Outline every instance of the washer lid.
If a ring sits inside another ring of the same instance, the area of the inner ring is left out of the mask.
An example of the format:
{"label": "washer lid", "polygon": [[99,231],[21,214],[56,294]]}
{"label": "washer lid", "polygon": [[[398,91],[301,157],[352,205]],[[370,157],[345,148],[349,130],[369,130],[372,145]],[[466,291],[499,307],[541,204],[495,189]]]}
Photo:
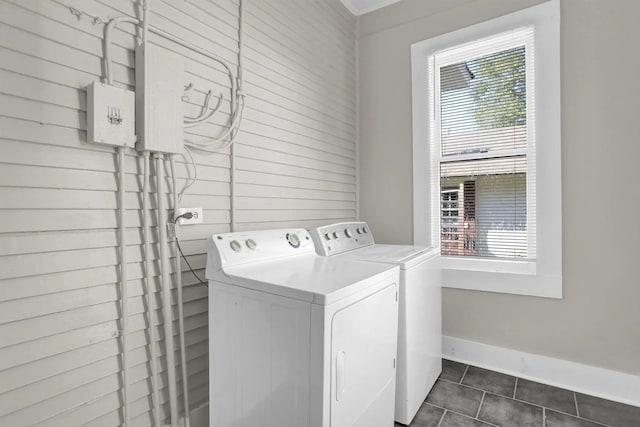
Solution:
{"label": "washer lid", "polygon": [[278,295],[310,302],[321,305],[327,305],[385,281],[385,285],[398,281],[398,267],[349,259],[342,257],[323,257],[313,254],[265,262],[247,264],[240,266],[227,268],[223,271],[229,278],[232,284]]}
{"label": "washer lid", "polygon": [[398,245],[376,244],[349,253],[349,256],[357,259],[390,264],[398,264],[401,269],[406,269],[427,259],[438,255],[438,248],[419,246]]}

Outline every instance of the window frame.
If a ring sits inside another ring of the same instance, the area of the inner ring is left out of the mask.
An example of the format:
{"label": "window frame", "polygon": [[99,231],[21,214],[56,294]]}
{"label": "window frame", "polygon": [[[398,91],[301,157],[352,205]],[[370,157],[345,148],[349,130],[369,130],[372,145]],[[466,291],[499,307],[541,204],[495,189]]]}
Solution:
{"label": "window frame", "polygon": [[[553,0],[526,9],[415,43],[411,45],[413,112],[413,214],[414,244],[440,246],[440,160],[438,128],[432,124],[437,101],[432,89],[434,85],[435,54],[479,40],[499,37],[505,33],[524,27],[534,27],[534,49],[533,54],[535,82],[535,143],[528,143],[527,152],[528,172],[530,167],[535,168],[535,185],[531,189],[535,211],[528,209],[527,215],[535,215],[536,261],[523,261],[468,257],[442,257],[443,287],[478,290],[556,298],[562,298],[562,228],[561,183],[560,58],[560,0]],[[530,198],[528,181],[527,192]]]}

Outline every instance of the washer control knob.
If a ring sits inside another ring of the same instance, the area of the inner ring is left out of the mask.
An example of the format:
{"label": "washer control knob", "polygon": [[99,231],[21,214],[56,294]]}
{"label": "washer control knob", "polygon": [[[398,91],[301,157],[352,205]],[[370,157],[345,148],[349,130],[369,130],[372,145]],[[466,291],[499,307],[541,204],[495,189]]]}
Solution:
{"label": "washer control knob", "polygon": [[300,240],[297,234],[293,233],[289,234],[290,233],[287,233],[286,238],[289,244],[294,248],[299,248],[300,246]]}
{"label": "washer control knob", "polygon": [[245,243],[247,247],[251,250],[252,250],[256,249],[257,245],[256,241],[252,239],[247,239]]}
{"label": "washer control knob", "polygon": [[347,227],[344,231],[344,233],[347,238],[351,238],[352,236],[352,232]]}
{"label": "washer control knob", "polygon": [[242,247],[242,245],[236,240],[234,240],[230,242],[230,247],[236,252],[240,252]]}
{"label": "washer control knob", "polygon": [[333,237],[336,239],[340,238],[339,237],[339,233],[336,231],[333,232]]}
{"label": "washer control knob", "polygon": [[360,228],[357,228],[356,231],[358,234],[362,234],[362,232]]}
{"label": "washer control knob", "polygon": [[362,227],[362,229],[364,233],[368,233],[368,231],[366,227]]}
{"label": "washer control knob", "polygon": [[325,240],[327,240],[328,241],[332,239],[331,235],[329,233],[325,233],[324,236]]}

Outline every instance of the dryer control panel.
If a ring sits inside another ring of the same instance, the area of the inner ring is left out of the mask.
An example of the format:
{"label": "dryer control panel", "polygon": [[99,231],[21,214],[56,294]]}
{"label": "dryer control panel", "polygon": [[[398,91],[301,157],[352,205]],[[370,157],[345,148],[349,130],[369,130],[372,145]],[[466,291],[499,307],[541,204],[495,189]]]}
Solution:
{"label": "dryer control panel", "polygon": [[208,238],[206,277],[210,278],[225,268],[252,262],[257,262],[298,255],[315,254],[314,244],[309,233],[303,229],[282,229],[278,230],[265,230],[217,234]]}
{"label": "dryer control panel", "polygon": [[310,232],[316,248],[316,252],[320,255],[325,256],[333,255],[343,253],[375,244],[373,236],[366,222],[345,222],[322,226],[311,230]]}

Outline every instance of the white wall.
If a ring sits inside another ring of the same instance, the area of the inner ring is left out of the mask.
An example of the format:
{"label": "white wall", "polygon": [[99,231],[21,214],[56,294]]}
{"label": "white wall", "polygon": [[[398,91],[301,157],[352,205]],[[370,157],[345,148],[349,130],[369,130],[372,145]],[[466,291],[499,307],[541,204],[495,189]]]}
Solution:
{"label": "white wall", "polygon": [[[640,31],[636,21],[640,13],[640,4],[634,0],[562,0],[562,153],[563,231],[563,300],[558,300],[462,290],[445,290],[443,297],[443,326],[445,335],[640,375],[640,311],[638,307],[640,292],[637,264],[640,257],[640,228],[636,220],[640,207],[640,194],[636,185],[640,180],[638,136],[640,132],[640,85],[637,78],[640,60],[636,52]],[[404,0],[396,4],[359,18],[359,72],[360,196],[361,218],[369,222],[379,242],[410,243],[412,238],[410,44],[539,3],[541,0],[467,0],[445,1]]]}
{"label": "white wall", "polygon": [[[113,149],[86,144],[86,85],[102,77],[102,24],[71,14],[68,5],[104,21],[119,15],[136,16],[135,0],[0,0],[0,228],[0,425],[112,426],[120,423],[121,390],[119,345],[113,335],[118,328],[116,155]],[[246,7],[246,52],[245,89],[248,96],[245,118],[236,148],[237,229],[308,226],[356,218],[355,73],[355,18],[337,1],[249,0]],[[150,425],[148,338],[145,333],[140,216],[141,163],[132,149],[127,155],[127,210],[131,341],[131,398],[134,426]],[[151,24],[237,63],[237,0],[152,0]],[[198,180],[184,195],[182,206],[204,206],[205,224],[182,228],[183,247],[192,265],[204,276],[206,236],[230,230],[230,160],[228,151],[211,155],[197,154]],[[183,273],[191,403],[194,408],[208,401],[207,291],[188,273]],[[185,84],[193,82],[197,90],[190,92],[185,111],[195,115],[209,87],[218,93],[229,87],[225,75],[215,63],[155,37],[155,42],[186,56]],[[113,34],[116,84],[134,89],[134,28],[125,25]],[[224,115],[215,124],[194,128],[188,138],[201,139],[220,130]],[[181,159],[177,169],[180,186],[189,175]],[[161,400],[167,400],[167,382],[163,379]]]}

